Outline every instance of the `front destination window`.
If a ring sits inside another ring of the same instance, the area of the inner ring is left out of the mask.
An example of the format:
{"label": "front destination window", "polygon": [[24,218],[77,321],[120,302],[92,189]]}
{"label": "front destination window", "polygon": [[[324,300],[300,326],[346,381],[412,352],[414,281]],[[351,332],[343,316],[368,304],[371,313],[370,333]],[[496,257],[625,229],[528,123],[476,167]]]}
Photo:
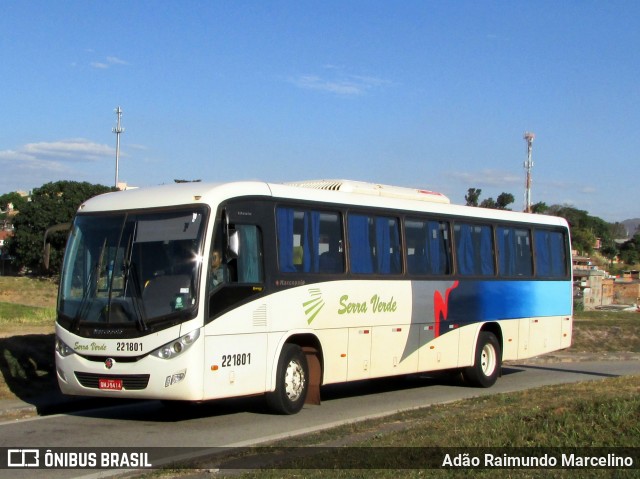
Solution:
{"label": "front destination window", "polygon": [[96,331],[113,331],[113,337],[133,337],[164,328],[193,317],[196,311],[198,276],[201,266],[203,240],[206,209],[192,207],[169,212],[78,215],[74,222],[65,256],[58,303],[59,324],[82,336],[95,335]]}

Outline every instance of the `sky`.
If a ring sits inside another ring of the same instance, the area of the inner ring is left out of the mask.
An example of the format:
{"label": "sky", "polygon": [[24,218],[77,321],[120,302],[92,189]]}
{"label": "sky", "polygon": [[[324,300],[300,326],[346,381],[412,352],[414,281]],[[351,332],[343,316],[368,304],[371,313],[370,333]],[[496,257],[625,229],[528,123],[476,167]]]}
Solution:
{"label": "sky", "polygon": [[311,179],[348,179],[439,191],[461,205],[469,188],[481,188],[481,200],[506,192],[514,195],[513,210],[523,210],[527,151],[524,132],[534,132],[531,202],[569,205],[611,222],[640,217],[640,3],[633,0],[493,1],[489,0],[205,1],[94,1],[4,0],[0,22],[0,194],[30,190],[61,179],[113,186],[115,182],[117,106],[122,108],[118,180],[139,187],[171,183],[176,179],[211,181],[261,180],[283,182]]}

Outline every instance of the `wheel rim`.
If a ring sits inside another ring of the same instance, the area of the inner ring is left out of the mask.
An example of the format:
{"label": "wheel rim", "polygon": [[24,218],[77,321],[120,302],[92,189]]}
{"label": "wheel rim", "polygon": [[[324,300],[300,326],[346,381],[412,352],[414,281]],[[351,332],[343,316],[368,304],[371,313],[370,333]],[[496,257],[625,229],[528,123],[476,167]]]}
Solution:
{"label": "wheel rim", "polygon": [[289,400],[294,402],[301,397],[305,387],[305,381],[304,370],[299,362],[292,360],[289,363],[286,369],[285,380],[285,392]]}
{"label": "wheel rim", "polygon": [[496,366],[496,351],[492,344],[485,344],[485,346],[483,347],[480,360],[481,360],[481,370],[485,376],[491,376],[495,370]]}

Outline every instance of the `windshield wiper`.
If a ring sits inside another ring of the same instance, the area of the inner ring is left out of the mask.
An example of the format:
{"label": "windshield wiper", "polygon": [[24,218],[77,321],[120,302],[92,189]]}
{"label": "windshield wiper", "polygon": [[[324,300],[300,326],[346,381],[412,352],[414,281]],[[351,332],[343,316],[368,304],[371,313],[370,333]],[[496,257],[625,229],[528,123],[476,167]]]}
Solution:
{"label": "windshield wiper", "polygon": [[141,299],[142,294],[137,279],[138,278],[136,265],[130,261],[125,261],[124,266],[126,272],[127,284],[131,282],[133,290],[132,299],[133,307],[138,325],[141,331],[146,331],[149,329],[146,323],[145,317],[146,317],[144,306]]}
{"label": "windshield wiper", "polygon": [[79,306],[70,326],[70,330],[76,329],[81,319],[83,319],[89,308],[88,306],[90,303],[89,298],[93,296],[95,292],[95,287],[97,287],[97,280],[95,283],[94,281],[100,268],[100,264],[99,262],[90,270],[87,283]]}

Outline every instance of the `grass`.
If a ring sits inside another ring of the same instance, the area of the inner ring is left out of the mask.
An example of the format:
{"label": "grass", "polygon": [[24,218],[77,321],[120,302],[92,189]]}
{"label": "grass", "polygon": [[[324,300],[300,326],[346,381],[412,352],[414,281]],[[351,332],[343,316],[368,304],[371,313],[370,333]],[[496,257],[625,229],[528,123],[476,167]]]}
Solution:
{"label": "grass", "polygon": [[[401,413],[380,419],[354,423],[244,451],[241,456],[235,451],[218,466],[223,470],[215,477],[224,477],[225,463],[229,469],[252,463],[254,467],[264,467],[242,475],[244,479],[258,478],[303,477],[307,478],[348,477],[408,478],[457,476],[510,478],[515,477],[637,477],[637,470],[616,471],[591,469],[561,470],[460,469],[456,471],[437,469],[447,452],[453,454],[457,452],[481,455],[489,449],[497,456],[509,451],[504,447],[520,448],[511,453],[540,454],[543,448],[553,455],[576,448],[640,447],[640,375],[563,385],[549,386],[525,391],[464,400]],[[165,477],[196,475],[200,476],[212,464],[210,458],[207,462],[190,464],[191,470],[174,469],[160,474]],[[443,451],[438,448],[452,448]]]}
{"label": "grass", "polygon": [[574,326],[571,351],[578,352],[609,352],[624,351],[640,353],[640,313],[630,312],[589,311],[575,313]]}
{"label": "grass", "polygon": [[0,326],[9,325],[15,323],[48,326],[53,326],[55,319],[55,307],[39,307],[0,302]]}
{"label": "grass", "polygon": [[57,285],[52,281],[45,279],[37,279],[26,277],[12,277],[0,276],[0,338],[8,337],[19,334],[40,333],[53,332],[55,320],[55,308],[57,292]]}
{"label": "grass", "polygon": [[18,277],[0,276],[0,303],[7,303],[46,308],[51,308],[55,307],[57,294],[57,286],[52,280],[48,279],[24,277]]}

